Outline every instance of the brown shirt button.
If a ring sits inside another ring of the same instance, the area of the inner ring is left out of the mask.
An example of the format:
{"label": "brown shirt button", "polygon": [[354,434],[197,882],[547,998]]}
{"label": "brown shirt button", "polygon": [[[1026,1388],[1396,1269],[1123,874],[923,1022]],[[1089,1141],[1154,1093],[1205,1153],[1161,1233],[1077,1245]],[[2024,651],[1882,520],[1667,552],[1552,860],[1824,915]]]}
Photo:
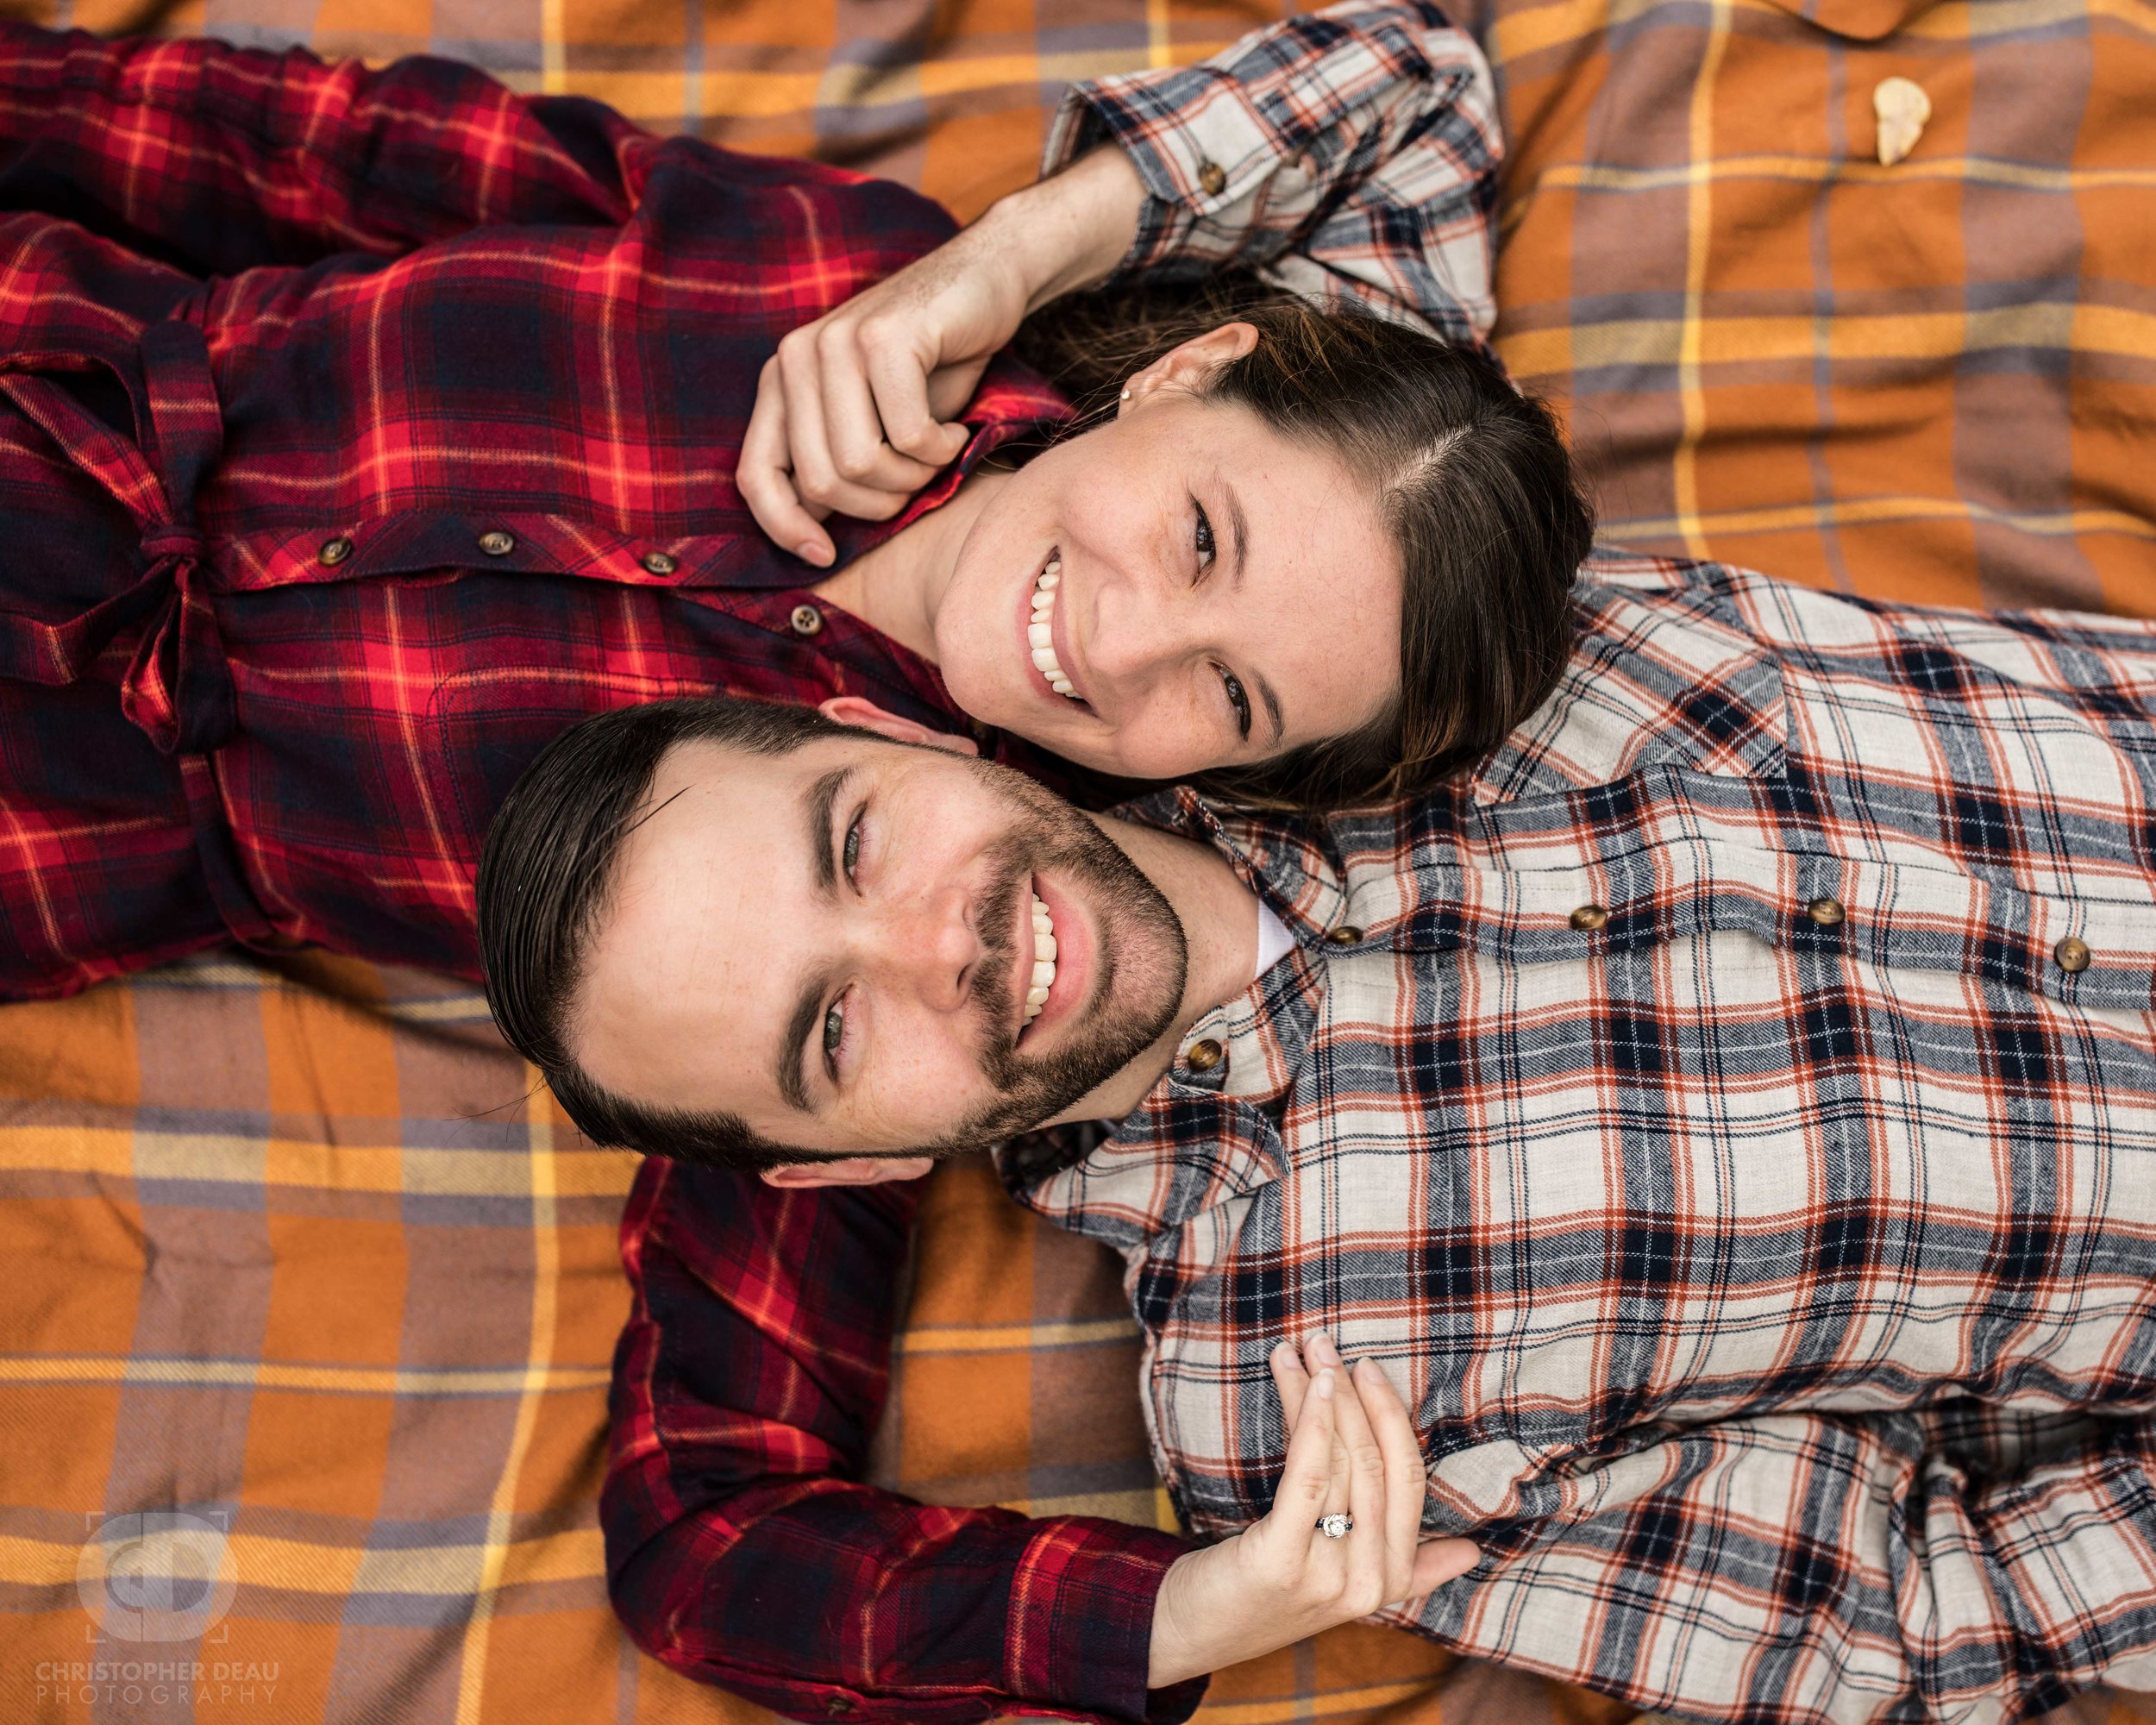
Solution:
{"label": "brown shirt button", "polygon": [[347,536],[336,536],[324,542],[318,549],[317,557],[319,563],[328,567],[334,567],[347,560],[354,551],[354,542]]}
{"label": "brown shirt button", "polygon": [[1223,1047],[1219,1041],[1207,1038],[1193,1044],[1185,1056],[1186,1064],[1190,1070],[1200,1072],[1209,1071],[1220,1063],[1224,1055]]}
{"label": "brown shirt button", "polygon": [[1201,164],[1199,174],[1200,185],[1208,197],[1217,197],[1221,193],[1226,184],[1226,172],[1219,163],[1207,160]]}
{"label": "brown shirt button", "polygon": [[656,550],[645,553],[640,560],[642,568],[649,573],[655,576],[669,576],[676,572],[679,566],[676,559],[666,553]]}
{"label": "brown shirt button", "polygon": [[1327,932],[1325,938],[1331,944],[1342,946],[1351,945],[1360,942],[1363,938],[1363,931],[1359,927],[1351,925],[1343,925]]}
{"label": "brown shirt button", "polygon": [[805,603],[793,607],[790,618],[790,625],[795,632],[805,637],[813,637],[824,625],[821,612],[814,606]]}
{"label": "brown shirt button", "polygon": [[2080,938],[2070,936],[2059,941],[2054,950],[2054,957],[2060,968],[2070,974],[2078,974],[2089,968],[2092,957],[2091,949]]}
{"label": "brown shirt button", "polygon": [[516,542],[512,535],[505,530],[496,530],[479,535],[478,544],[480,550],[487,555],[496,557],[507,555],[515,549]]}
{"label": "brown shirt button", "polygon": [[1608,922],[1610,914],[1607,907],[1597,904],[1587,904],[1577,907],[1570,913],[1570,923],[1574,929],[1584,932],[1592,932],[1602,929]]}
{"label": "brown shirt button", "polygon": [[1822,926],[1833,926],[1844,921],[1846,915],[1845,906],[1837,900],[1830,896],[1821,896],[1810,900],[1806,908],[1806,913],[1814,923]]}

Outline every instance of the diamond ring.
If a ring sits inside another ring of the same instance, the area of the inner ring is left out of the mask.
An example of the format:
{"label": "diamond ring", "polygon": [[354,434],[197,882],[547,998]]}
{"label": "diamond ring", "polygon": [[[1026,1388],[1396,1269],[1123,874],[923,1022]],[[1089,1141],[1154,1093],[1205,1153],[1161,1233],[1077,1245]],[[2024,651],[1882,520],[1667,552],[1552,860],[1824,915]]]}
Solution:
{"label": "diamond ring", "polygon": [[1334,1513],[1319,1519],[1315,1524],[1317,1530],[1329,1539],[1338,1539],[1345,1536],[1353,1526],[1352,1515],[1344,1513]]}

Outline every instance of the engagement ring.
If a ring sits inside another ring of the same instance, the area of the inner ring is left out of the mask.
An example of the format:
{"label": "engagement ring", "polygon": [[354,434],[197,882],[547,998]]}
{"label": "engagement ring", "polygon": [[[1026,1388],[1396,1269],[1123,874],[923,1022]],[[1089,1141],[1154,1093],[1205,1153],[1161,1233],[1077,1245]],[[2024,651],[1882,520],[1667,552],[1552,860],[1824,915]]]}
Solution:
{"label": "engagement ring", "polygon": [[1338,1539],[1345,1536],[1353,1526],[1352,1515],[1344,1513],[1334,1513],[1319,1519],[1315,1525],[1318,1530],[1329,1539]]}

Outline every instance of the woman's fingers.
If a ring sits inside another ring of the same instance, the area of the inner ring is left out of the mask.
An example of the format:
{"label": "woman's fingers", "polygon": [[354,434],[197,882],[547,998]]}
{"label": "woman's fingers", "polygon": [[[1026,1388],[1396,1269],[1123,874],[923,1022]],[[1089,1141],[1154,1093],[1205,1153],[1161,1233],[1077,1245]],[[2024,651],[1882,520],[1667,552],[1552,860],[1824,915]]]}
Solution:
{"label": "woman's fingers", "polygon": [[1426,1472],[1416,1430],[1403,1402],[1374,1358],[1359,1362],[1352,1376],[1359,1400],[1385,1458],[1386,1478],[1384,1526],[1386,1552],[1386,1599],[1395,1599],[1406,1595],[1426,1493]]}
{"label": "woman's fingers", "polygon": [[[1335,1413],[1336,1442],[1344,1461],[1347,1509],[1352,1527],[1339,1546],[1346,1564],[1343,1581],[1343,1607],[1356,1616],[1378,1609],[1389,1596],[1383,1591],[1388,1577],[1387,1461],[1352,1377],[1343,1371]],[[1319,1338],[1318,1354],[1329,1361],[1339,1358],[1328,1340]]]}
{"label": "woman's fingers", "polygon": [[[874,392],[855,323],[839,317],[815,327],[816,368],[821,383],[823,421],[833,468],[840,479],[862,488],[906,497],[918,490],[932,478],[936,468],[910,456],[888,440],[878,396]],[[925,400],[925,380],[917,375],[913,388]]]}
{"label": "woman's fingers", "polygon": [[736,486],[761,530],[774,540],[812,563],[828,563],[835,555],[830,541],[801,501],[792,481],[785,392],[775,358],[762,367],[756,398],[743,437],[736,474]]}
{"label": "woman's fingers", "polygon": [[1280,1532],[1290,1536],[1290,1546],[1307,1541],[1332,1490],[1335,1476],[1335,1414],[1338,1373],[1327,1370],[1313,1375],[1298,1418],[1290,1431],[1282,1483],[1265,1521],[1275,1523]]}
{"label": "woman's fingers", "polygon": [[787,440],[793,487],[805,503],[862,519],[884,519],[899,511],[911,492],[882,490],[850,480],[838,471],[830,448],[815,324],[782,338],[776,357],[785,394]]}
{"label": "woman's fingers", "polygon": [[1455,1538],[1438,1538],[1422,1540],[1416,1548],[1411,1571],[1410,1594],[1416,1598],[1471,1570],[1481,1559],[1479,1548],[1468,1540]]}
{"label": "woman's fingers", "polygon": [[1296,1423],[1311,1381],[1294,1344],[1282,1340],[1273,1348],[1268,1362],[1282,1402],[1283,1430],[1292,1431]]}
{"label": "woman's fingers", "polygon": [[924,470],[921,484],[962,453],[970,436],[962,424],[941,423],[931,405],[931,373],[918,356],[874,323],[862,325],[860,343],[862,367],[884,438],[898,455],[909,458]]}

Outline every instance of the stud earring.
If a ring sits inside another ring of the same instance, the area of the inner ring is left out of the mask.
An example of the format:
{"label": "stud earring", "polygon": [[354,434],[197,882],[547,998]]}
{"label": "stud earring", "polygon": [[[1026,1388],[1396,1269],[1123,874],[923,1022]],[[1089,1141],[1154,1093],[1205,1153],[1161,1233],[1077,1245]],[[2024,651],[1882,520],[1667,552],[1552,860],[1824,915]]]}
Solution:
{"label": "stud earring", "polygon": [[1126,401],[1131,398],[1131,391],[1126,387],[1121,392],[1120,399]]}

